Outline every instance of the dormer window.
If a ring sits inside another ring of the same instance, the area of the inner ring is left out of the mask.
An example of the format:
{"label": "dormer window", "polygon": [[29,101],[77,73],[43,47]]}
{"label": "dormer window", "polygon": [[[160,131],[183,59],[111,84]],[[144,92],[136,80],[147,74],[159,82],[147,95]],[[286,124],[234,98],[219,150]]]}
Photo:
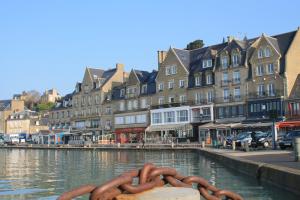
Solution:
{"label": "dormer window", "polygon": [[221,59],[221,65],[223,69],[226,69],[228,66],[228,57],[226,56],[222,56]]}
{"label": "dormer window", "polygon": [[201,81],[200,76],[196,76],[195,79],[195,86],[201,86]]}
{"label": "dormer window", "polygon": [[239,55],[236,53],[232,55],[232,62],[233,66],[238,66],[239,64]]}
{"label": "dormer window", "polygon": [[124,97],[125,95],[125,89],[121,89],[120,92],[120,97]]}
{"label": "dormer window", "polygon": [[142,94],[146,94],[147,92],[147,85],[142,85]]}
{"label": "dormer window", "polygon": [[261,47],[258,51],[258,58],[263,58],[264,57],[264,53],[262,48]]}
{"label": "dormer window", "polygon": [[264,53],[265,57],[270,57],[271,55],[271,51],[269,47],[267,47],[264,49]]}
{"label": "dormer window", "polygon": [[212,59],[207,59],[202,61],[202,66],[203,68],[207,68],[212,67]]}

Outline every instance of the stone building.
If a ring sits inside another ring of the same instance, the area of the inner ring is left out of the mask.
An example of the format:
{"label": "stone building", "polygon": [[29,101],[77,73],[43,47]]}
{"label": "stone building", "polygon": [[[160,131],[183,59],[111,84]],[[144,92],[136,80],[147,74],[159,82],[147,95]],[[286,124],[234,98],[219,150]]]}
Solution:
{"label": "stone building", "polygon": [[[72,102],[72,114],[71,119],[72,133],[76,133],[87,136],[91,139],[95,140],[99,137],[102,137],[102,135],[111,133],[112,129],[112,118],[113,118],[111,108],[108,104],[103,105],[104,102],[110,102],[110,96],[111,88],[118,85],[123,83],[128,75],[124,71],[124,66],[121,64],[117,64],[115,68],[107,70],[98,69],[92,68],[86,68],[84,76],[82,82],[76,84],[75,92],[73,93]],[[108,118],[105,117],[109,114]]]}
{"label": "stone building", "polygon": [[24,101],[17,98],[13,98],[12,100],[0,100],[0,133],[7,133],[6,121],[12,113],[19,112],[24,110]]}
{"label": "stone building", "polygon": [[149,108],[151,104],[151,99],[156,90],[155,85],[155,79],[158,71],[147,72],[147,71],[136,70],[132,69],[130,73],[127,81],[123,84],[117,87],[113,88],[112,93],[112,99],[114,119],[114,132],[116,136],[116,141],[121,143],[130,142],[137,142],[141,140],[144,136],[145,130],[149,126],[150,122],[149,113]]}
{"label": "stone building", "polygon": [[46,90],[41,97],[40,101],[43,103],[47,103],[49,102],[54,103],[59,100],[60,100],[61,96],[60,95],[56,89],[49,89],[51,90]]}
{"label": "stone building", "polygon": [[9,134],[19,134],[23,133],[28,134],[36,134],[40,132],[40,131],[47,130],[49,129],[47,124],[43,124],[40,116],[36,112],[28,110],[12,113],[6,121],[6,126],[7,128],[6,133]]}

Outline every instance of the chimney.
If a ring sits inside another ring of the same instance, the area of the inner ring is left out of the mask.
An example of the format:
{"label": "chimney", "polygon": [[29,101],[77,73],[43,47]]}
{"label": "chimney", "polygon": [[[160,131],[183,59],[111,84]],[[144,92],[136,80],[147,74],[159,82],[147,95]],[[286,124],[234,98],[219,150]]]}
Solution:
{"label": "chimney", "polygon": [[234,36],[227,36],[227,41],[228,43],[232,42],[232,41],[234,38]]}
{"label": "chimney", "polygon": [[160,66],[165,59],[167,52],[165,51],[157,51],[158,59],[158,67],[160,67]]}
{"label": "chimney", "polygon": [[118,63],[116,65],[117,70],[125,71],[124,70],[124,64]]}

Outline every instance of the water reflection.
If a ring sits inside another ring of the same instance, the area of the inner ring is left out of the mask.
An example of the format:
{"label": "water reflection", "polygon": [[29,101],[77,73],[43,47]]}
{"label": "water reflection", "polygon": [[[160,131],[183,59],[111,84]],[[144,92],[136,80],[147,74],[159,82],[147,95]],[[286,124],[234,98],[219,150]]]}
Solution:
{"label": "water reflection", "polygon": [[99,184],[114,177],[127,170],[142,167],[145,162],[151,162],[159,166],[169,166],[175,168],[184,175],[198,175],[204,177],[217,187],[235,191],[243,195],[247,199],[297,199],[297,197],[290,195],[286,192],[266,186],[262,186],[257,183],[255,179],[243,176],[232,170],[228,170],[221,165],[211,160],[200,155],[194,151],[138,151],[132,150],[124,151],[108,150],[110,151],[100,150],[91,151],[69,150],[17,150],[1,149],[0,154],[0,199],[41,199],[45,200],[54,199],[64,191],[88,183],[92,183]]}

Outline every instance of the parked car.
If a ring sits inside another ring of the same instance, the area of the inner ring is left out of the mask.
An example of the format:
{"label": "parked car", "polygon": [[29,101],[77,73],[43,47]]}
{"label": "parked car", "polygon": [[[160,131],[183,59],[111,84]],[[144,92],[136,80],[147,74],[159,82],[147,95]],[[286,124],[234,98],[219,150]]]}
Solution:
{"label": "parked car", "polygon": [[17,134],[5,134],[4,137],[4,143],[9,144],[18,144],[19,142],[19,135]]}
{"label": "parked car", "polygon": [[235,140],[236,144],[236,146],[240,146],[244,143],[246,142],[250,145],[249,146],[251,145],[252,137],[251,138],[252,132],[242,132],[238,134]]}
{"label": "parked car", "polygon": [[256,147],[261,146],[265,148],[269,147],[272,143],[272,133],[270,132],[259,132],[261,131],[257,132],[256,133],[254,137],[251,142],[251,146]]}
{"label": "parked car", "polygon": [[234,135],[229,135],[231,136],[227,136],[225,139],[226,143],[227,146],[231,146],[232,145],[232,141],[235,139]]}
{"label": "parked car", "polygon": [[284,136],[280,142],[279,140],[279,145],[281,149],[286,149],[287,147],[291,147],[292,149],[293,145],[293,141],[295,137],[300,137],[300,130],[293,130],[295,131],[290,131],[287,133],[288,134]]}

